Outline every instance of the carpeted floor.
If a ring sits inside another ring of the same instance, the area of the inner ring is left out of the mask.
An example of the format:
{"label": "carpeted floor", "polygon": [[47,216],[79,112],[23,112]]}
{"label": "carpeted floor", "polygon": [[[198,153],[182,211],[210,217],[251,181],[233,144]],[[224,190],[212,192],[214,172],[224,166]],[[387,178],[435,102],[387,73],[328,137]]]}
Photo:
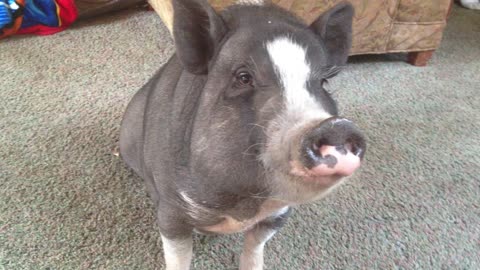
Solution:
{"label": "carpeted floor", "polygon": [[[67,31],[48,37],[15,37],[0,42],[0,269],[163,269],[163,258],[151,204],[140,181],[111,152],[117,140],[121,116],[130,98],[173,52],[172,41],[154,12],[128,11],[94,21],[81,23]],[[418,69],[403,62],[404,55],[353,57],[344,73],[332,82],[345,115],[355,119],[368,135],[369,148],[366,164],[353,180],[323,201],[297,209],[285,228],[266,245],[266,269],[480,269],[480,12],[455,7],[443,43],[428,67]],[[241,248],[241,237],[236,235],[220,237],[195,236],[194,269],[236,269]]]}

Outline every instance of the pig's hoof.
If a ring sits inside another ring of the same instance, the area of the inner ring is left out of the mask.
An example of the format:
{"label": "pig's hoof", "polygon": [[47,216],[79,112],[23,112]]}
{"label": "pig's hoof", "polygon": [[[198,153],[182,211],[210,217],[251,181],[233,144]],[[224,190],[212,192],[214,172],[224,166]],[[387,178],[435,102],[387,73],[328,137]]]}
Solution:
{"label": "pig's hoof", "polygon": [[117,157],[120,157],[119,147],[118,145],[116,146],[111,150],[111,154]]}

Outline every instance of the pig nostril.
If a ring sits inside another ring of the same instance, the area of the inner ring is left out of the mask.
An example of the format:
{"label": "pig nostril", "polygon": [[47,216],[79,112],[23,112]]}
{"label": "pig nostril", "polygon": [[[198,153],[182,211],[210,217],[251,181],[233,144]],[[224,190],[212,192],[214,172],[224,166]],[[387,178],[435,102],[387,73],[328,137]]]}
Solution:
{"label": "pig nostril", "polygon": [[322,156],[321,151],[321,147],[326,144],[326,141],[324,139],[321,139],[314,141],[312,147],[313,150],[316,155],[321,156]]}
{"label": "pig nostril", "polygon": [[349,142],[348,142],[344,145],[345,147],[348,151],[353,153],[356,148],[353,143]]}
{"label": "pig nostril", "polygon": [[[347,141],[345,144],[341,145],[336,145],[335,148],[338,152],[344,155],[345,155],[349,152],[350,152],[354,155],[359,156],[361,155],[363,151],[361,147],[356,143],[351,141]],[[319,157],[323,157],[322,152],[322,146],[327,145],[329,145],[327,141],[324,138],[314,141],[311,147],[315,156]]]}
{"label": "pig nostril", "polygon": [[357,156],[361,156],[360,155],[362,151],[362,150],[356,143],[350,142],[346,144],[347,149],[352,153]]}
{"label": "pig nostril", "polygon": [[350,148],[348,144],[344,144],[346,145],[339,145],[335,146],[335,149],[340,153],[344,155],[346,155],[348,151],[351,151],[351,146]]}

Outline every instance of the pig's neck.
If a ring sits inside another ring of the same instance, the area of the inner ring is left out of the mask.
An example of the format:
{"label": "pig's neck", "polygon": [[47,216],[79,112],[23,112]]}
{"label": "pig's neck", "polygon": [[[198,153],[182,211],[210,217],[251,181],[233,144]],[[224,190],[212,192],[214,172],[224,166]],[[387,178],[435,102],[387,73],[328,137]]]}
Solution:
{"label": "pig's neck", "polygon": [[183,71],[182,77],[186,77],[181,82],[187,81],[193,86],[189,87],[182,87],[182,85],[177,85],[171,101],[172,107],[172,126],[174,126],[170,138],[170,144],[176,148],[173,152],[176,164],[182,167],[188,167],[191,155],[190,150],[191,138],[193,126],[197,112],[199,102],[203,87],[206,81],[206,76],[197,76]]}

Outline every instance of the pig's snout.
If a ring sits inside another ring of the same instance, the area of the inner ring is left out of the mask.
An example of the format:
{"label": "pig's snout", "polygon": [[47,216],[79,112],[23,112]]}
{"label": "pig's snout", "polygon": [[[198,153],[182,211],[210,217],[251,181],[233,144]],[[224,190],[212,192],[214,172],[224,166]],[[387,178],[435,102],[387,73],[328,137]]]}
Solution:
{"label": "pig's snout", "polygon": [[364,137],[352,122],[343,118],[333,117],[324,121],[319,125],[312,129],[304,136],[301,147],[301,161],[308,170],[310,175],[317,176],[328,176],[332,175],[349,176],[359,167],[366,150],[366,145]]}

